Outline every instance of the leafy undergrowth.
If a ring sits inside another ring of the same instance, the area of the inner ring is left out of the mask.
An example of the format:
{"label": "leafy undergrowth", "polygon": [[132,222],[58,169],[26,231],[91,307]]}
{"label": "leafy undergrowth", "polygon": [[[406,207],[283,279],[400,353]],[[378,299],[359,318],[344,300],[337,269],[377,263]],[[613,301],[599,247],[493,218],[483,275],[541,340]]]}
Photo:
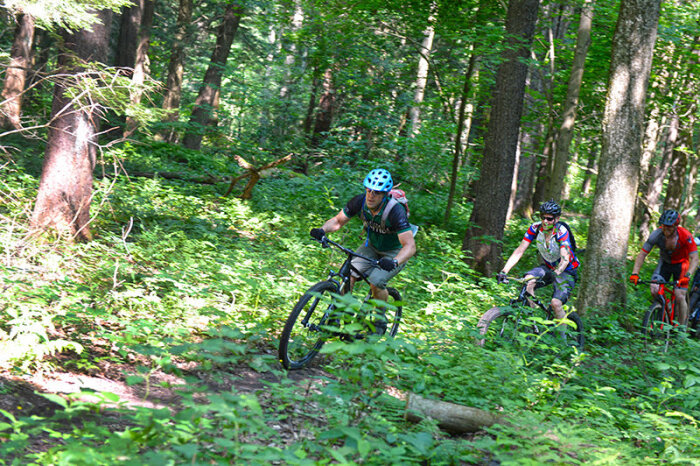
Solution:
{"label": "leafy undergrowth", "polygon": [[[443,197],[401,187],[410,193],[412,221],[420,225],[418,254],[393,283],[404,294],[404,318],[398,337],[392,340],[328,345],[312,368],[287,374],[278,364],[276,351],[282,326],[296,299],[342,258],[310,240],[307,232],[338,211],[358,187],[344,180],[361,179],[363,170],[336,168],[309,177],[280,169],[257,184],[252,201],[221,197],[228,186],[149,178],[106,177],[98,181],[91,227],[96,237],[91,243],[70,245],[60,241],[38,243],[25,240],[27,222],[38,180],[16,163],[3,168],[0,342],[0,464],[208,464],[215,463],[286,464],[363,463],[367,464],[624,463],[694,462],[700,455],[697,421],[700,411],[700,367],[698,343],[679,336],[667,354],[650,350],[639,337],[636,325],[649,298],[641,291],[633,295],[629,309],[599,317],[583,315],[587,331],[586,352],[581,355],[540,340],[519,347],[488,350],[474,345],[474,329],[479,315],[513,291],[475,273],[460,260],[461,231],[444,230],[431,224]],[[405,402],[388,394],[392,392],[415,394],[492,411],[507,420],[474,435],[449,435],[432,420],[412,424],[404,419]],[[156,147],[141,162],[149,167],[158,162],[169,171],[225,173],[230,162],[214,157],[196,159]],[[354,223],[333,238],[351,247],[361,243],[360,224]],[[42,385],[40,381],[61,379],[64,385]],[[139,154],[134,149],[130,162],[138,168]],[[507,238],[517,243],[519,233],[510,231]]]}

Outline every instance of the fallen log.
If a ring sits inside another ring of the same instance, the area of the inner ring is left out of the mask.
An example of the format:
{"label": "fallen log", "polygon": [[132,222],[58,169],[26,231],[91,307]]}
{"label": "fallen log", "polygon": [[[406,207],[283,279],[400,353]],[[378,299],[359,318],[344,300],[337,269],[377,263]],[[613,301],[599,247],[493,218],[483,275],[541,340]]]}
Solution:
{"label": "fallen log", "polygon": [[405,416],[406,420],[413,422],[419,422],[426,418],[430,418],[436,420],[440,428],[451,433],[458,433],[475,432],[500,422],[501,418],[487,411],[475,408],[444,401],[427,399],[415,394],[409,393],[407,400]]}

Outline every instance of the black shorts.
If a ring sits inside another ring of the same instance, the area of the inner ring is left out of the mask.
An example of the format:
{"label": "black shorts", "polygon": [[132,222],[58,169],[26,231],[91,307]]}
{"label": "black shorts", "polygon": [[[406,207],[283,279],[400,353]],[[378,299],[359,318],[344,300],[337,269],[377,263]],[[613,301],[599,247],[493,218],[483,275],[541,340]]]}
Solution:
{"label": "black shorts", "polygon": [[678,280],[684,276],[686,271],[686,268],[684,263],[671,264],[663,261],[660,261],[652,275],[651,281],[658,282],[670,283]]}
{"label": "black shorts", "polygon": [[568,301],[575,287],[578,278],[576,270],[566,270],[560,275],[553,274],[553,271],[543,264],[529,271],[524,275],[531,275],[541,279],[543,283],[537,285],[536,288],[540,288],[552,284],[554,285],[554,291],[552,297],[560,300],[564,304]]}

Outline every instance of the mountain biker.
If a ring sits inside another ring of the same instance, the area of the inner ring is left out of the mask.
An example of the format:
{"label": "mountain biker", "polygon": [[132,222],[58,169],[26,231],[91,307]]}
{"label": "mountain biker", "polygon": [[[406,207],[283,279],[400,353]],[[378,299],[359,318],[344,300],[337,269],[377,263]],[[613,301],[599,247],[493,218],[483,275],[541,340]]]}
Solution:
{"label": "mountain biker", "polygon": [[[678,322],[683,325],[687,325],[688,315],[688,306],[685,299],[690,278],[698,267],[698,257],[697,246],[691,233],[686,229],[680,226],[680,214],[674,210],[665,210],[660,217],[658,223],[660,227],[652,232],[643,245],[635,260],[631,275],[629,280],[636,285],[639,279],[639,273],[645,259],[655,245],[660,251],[660,256],[658,264],[652,276],[651,281],[658,281],[669,282],[672,276],[677,282],[675,293],[678,312]],[[651,284],[650,289],[652,294],[657,295],[659,288],[659,284]]]}
{"label": "mountain biker", "polygon": [[[694,310],[700,303],[700,271],[696,270],[692,283],[690,287],[689,304],[689,312],[691,315]],[[700,237],[695,237],[694,241],[696,246],[700,246]]]}
{"label": "mountain biker", "polygon": [[[384,169],[378,168],[370,171],[363,181],[365,193],[353,197],[339,213],[325,222],[321,228],[314,228],[309,232],[313,238],[323,242],[327,233],[335,232],[345,225],[353,216],[359,216],[367,232],[367,242],[355,251],[366,257],[378,260],[378,267],[357,256],[352,261],[353,266],[367,276],[374,299],[384,301],[388,300],[387,282],[399,272],[416,252],[415,242],[405,207],[401,204],[395,204],[383,222],[382,218],[389,199],[389,193],[394,185],[390,172]],[[383,333],[386,329],[386,321],[380,321],[376,323],[376,333]]]}
{"label": "mountain biker", "polygon": [[571,295],[578,278],[578,268],[580,264],[572,248],[570,232],[559,220],[561,213],[561,207],[553,200],[549,200],[540,205],[539,210],[541,221],[534,223],[529,227],[520,244],[511,255],[497,277],[499,283],[507,283],[507,274],[519,261],[530,244],[534,241],[542,259],[543,263],[527,272],[524,276],[531,276],[539,279],[543,282],[536,286],[536,281],[530,281],[527,285],[527,291],[533,295],[535,288],[551,284],[555,286],[550,304],[556,317],[562,319],[566,317],[563,307]]}

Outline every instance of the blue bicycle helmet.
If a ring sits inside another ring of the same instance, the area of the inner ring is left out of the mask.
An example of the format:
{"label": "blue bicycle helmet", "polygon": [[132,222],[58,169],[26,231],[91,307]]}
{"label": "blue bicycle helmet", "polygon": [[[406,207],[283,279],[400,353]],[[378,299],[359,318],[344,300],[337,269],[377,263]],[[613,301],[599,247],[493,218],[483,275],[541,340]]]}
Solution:
{"label": "blue bicycle helmet", "polygon": [[388,170],[382,169],[372,169],[369,173],[364,180],[364,187],[371,190],[376,191],[388,192],[392,189],[393,185],[393,181],[391,175]]}
{"label": "blue bicycle helmet", "polygon": [[668,210],[664,211],[660,217],[658,223],[659,225],[672,226],[678,225],[680,222],[680,217],[678,212],[674,210]]}

